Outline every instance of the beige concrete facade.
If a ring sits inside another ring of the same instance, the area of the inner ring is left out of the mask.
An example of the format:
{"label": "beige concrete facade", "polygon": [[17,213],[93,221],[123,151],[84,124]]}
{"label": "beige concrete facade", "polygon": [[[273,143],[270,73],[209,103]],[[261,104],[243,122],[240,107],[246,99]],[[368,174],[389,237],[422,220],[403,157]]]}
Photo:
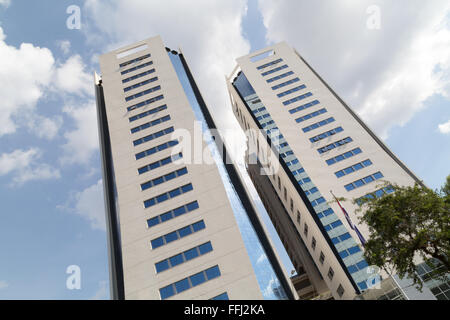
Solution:
{"label": "beige concrete facade", "polygon": [[[330,190],[338,197],[344,197],[348,199],[356,199],[376,190],[378,185],[376,181],[350,191],[345,190],[344,185],[380,171],[386,180],[401,185],[411,185],[418,180],[404,164],[400,162],[374,134],[320,78],[307,64],[296,51],[283,42],[237,59],[237,66],[227,81],[234,114],[243,129],[260,130],[254,117],[232,84],[238,72],[242,71],[245,75],[297,158],[317,188],[355,240],[359,241],[356,233],[349,226],[339,206],[335,203],[330,203],[333,199]],[[335,299],[353,299],[356,294],[354,284],[331,248],[330,244],[316,223],[285,170],[280,166],[278,171],[268,179],[272,184],[296,228]],[[366,239],[370,236],[365,225],[360,224],[355,213],[357,207],[350,200],[341,203],[349,214],[352,221],[358,228]],[[337,179],[335,172],[356,164],[369,158],[374,164]],[[332,165],[327,165],[326,160],[344,153],[357,147],[361,148],[362,153]],[[350,136],[354,141],[319,155],[317,149]],[[309,138],[339,126],[343,127],[343,131],[315,143],[311,143]],[[306,133],[302,132],[302,128],[333,116],[336,121]],[[325,107],[328,112],[297,124],[295,119]],[[309,102],[319,99],[320,104],[293,114],[289,113],[290,109]],[[312,96],[286,106],[282,102],[311,91]],[[293,75],[267,84],[266,79],[282,74],[288,71],[294,71]],[[279,98],[277,94],[296,87],[305,83],[306,88]],[[286,86],[274,91],[271,87],[296,77],[301,80]],[[285,63],[288,67],[264,77],[260,73],[279,67]],[[268,51],[273,51],[273,54],[256,62],[252,62],[252,58]],[[280,58],[284,61],[260,70],[257,67],[276,60]],[[265,138],[259,138],[257,143],[264,148],[269,146]],[[334,275],[331,281],[327,276],[330,267],[334,270]],[[339,285],[345,290],[341,297],[337,292]],[[315,249],[311,247],[312,237],[317,241]],[[304,232],[305,223],[310,230],[306,236]],[[326,257],[323,263],[319,261],[321,253]],[[254,139],[250,138],[249,143],[256,143]],[[298,224],[297,210],[301,218]],[[281,188],[278,187],[278,178],[281,184]],[[290,204],[292,198],[293,211]]]}
{"label": "beige concrete facade", "polygon": [[[161,299],[159,289],[214,266],[219,265],[221,276],[173,296],[168,299],[209,299],[226,292],[230,299],[262,299],[262,294],[241,236],[227,195],[216,165],[173,163],[139,175],[137,170],[146,165],[170,156],[173,148],[169,148],[138,160],[135,159],[135,154],[173,139],[171,135],[165,135],[134,147],[132,141],[171,126],[175,129],[186,129],[193,133],[195,116],[162,41],[160,37],[154,37],[100,56],[101,74],[110,136],[120,223],[120,232],[125,292],[125,299]],[[156,274],[155,263],[207,242],[211,241],[213,251],[177,266]],[[201,220],[205,222],[206,228],[200,231],[155,249],[150,246],[151,240]],[[199,208],[191,212],[149,228],[146,220],[188,203],[198,200]],[[193,190],[146,209],[143,203],[148,199],[182,186],[192,182]],[[188,168],[188,174],[182,176],[141,192],[140,184],[184,167]],[[132,134],[129,129],[170,114],[171,120]],[[165,104],[167,109],[130,123],[129,117]],[[163,94],[163,99],[137,109],[127,112],[127,107]],[[157,86],[162,86],[159,90],[127,102],[124,97]],[[123,88],[153,77],[158,77],[158,80],[125,93]],[[153,68],[157,69],[154,73],[123,84],[121,80]],[[119,64],[140,57],[146,54],[152,54],[149,58],[119,69]],[[147,49],[119,58],[117,54],[147,44]],[[121,76],[121,71],[151,61],[153,64]],[[207,153],[211,152],[202,139],[202,148]]]}

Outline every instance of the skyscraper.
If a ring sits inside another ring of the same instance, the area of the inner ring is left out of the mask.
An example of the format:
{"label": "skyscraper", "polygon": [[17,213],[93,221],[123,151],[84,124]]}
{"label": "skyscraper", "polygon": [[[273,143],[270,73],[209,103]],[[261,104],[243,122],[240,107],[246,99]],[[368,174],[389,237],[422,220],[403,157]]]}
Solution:
{"label": "skyscraper", "polygon": [[[254,208],[233,166],[225,163],[226,151],[222,154],[219,149],[220,135],[213,140],[209,132],[215,125],[182,54],[165,47],[160,37],[153,37],[100,56],[101,77],[96,75],[95,80],[107,222],[112,299],[273,299],[294,297],[288,280],[258,218]],[[204,158],[212,160],[207,164]],[[200,153],[200,160],[195,158]]]}
{"label": "skyscraper", "polygon": [[351,299],[367,289],[374,280],[372,272],[363,256],[363,243],[369,236],[367,226],[360,224],[355,212],[359,205],[348,201],[336,202],[335,198],[357,199],[368,196],[380,196],[393,190],[388,185],[380,186],[379,182],[384,180],[401,185],[411,185],[420,181],[388,148],[341,98],[328,85],[297,52],[285,43],[280,43],[237,59],[237,65],[227,81],[233,111],[243,130],[248,132],[247,169],[299,275],[306,275],[306,286],[311,284],[317,294],[330,292],[335,299]]}

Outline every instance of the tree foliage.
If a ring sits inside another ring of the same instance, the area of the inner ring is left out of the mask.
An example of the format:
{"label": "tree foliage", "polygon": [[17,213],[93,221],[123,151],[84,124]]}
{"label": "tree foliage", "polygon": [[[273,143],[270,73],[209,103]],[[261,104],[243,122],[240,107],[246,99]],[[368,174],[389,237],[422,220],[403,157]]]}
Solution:
{"label": "tree foliage", "polygon": [[[422,289],[422,281],[416,273],[415,257],[421,257],[430,267],[434,268],[437,276],[445,274],[442,270],[450,270],[449,260],[450,252],[450,176],[448,176],[446,183],[438,192],[417,184],[405,187],[386,182],[385,186],[392,186],[395,192],[378,197],[368,197],[358,200],[360,207],[358,211],[363,214],[358,218],[369,227],[370,237],[365,246],[365,256],[369,264],[377,265],[388,270],[393,269],[402,277],[407,275],[413,279],[415,284]],[[440,268],[436,268],[436,261],[439,261]]]}

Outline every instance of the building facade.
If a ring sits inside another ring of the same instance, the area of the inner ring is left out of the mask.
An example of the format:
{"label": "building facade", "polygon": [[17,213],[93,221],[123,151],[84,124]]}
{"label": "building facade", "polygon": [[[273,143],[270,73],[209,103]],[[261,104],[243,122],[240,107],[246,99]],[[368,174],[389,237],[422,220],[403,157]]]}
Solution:
{"label": "building facade", "polygon": [[[117,299],[295,299],[291,284],[268,240],[246,191],[233,165],[225,164],[226,152],[219,152],[218,146],[208,133],[215,125],[182,54],[165,47],[160,37],[154,37],[100,56],[101,77],[96,75],[95,79],[108,235],[111,297]],[[209,163],[193,161],[195,144],[203,157],[214,160]]]}
{"label": "building facade", "polygon": [[[368,196],[380,196],[393,190],[387,185],[381,185],[382,180],[401,185],[411,185],[420,181],[387,147],[311,67],[297,52],[285,43],[280,43],[237,59],[237,66],[226,80],[234,114],[248,138],[247,168],[294,265],[299,276],[305,273],[316,294],[323,295],[329,293],[336,299],[352,299],[368,289],[374,280],[369,267],[363,256],[363,243],[369,236],[367,227],[359,223],[354,211],[359,207],[351,201],[336,202],[335,198],[357,199]],[[348,220],[340,206],[346,209]]]}

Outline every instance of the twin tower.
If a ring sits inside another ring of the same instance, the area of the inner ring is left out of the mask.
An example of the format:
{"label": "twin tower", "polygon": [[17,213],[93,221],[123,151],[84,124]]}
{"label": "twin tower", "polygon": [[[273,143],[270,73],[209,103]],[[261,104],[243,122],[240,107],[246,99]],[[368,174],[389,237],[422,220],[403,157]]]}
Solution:
{"label": "twin tower", "polygon": [[230,108],[246,135],[247,151],[245,157],[247,171],[296,271],[295,276],[287,273],[240,171],[227,150],[229,146],[217,131],[217,119],[205,103],[183,54],[165,47],[160,37],[154,37],[100,56],[101,76],[95,76],[95,81],[108,239],[111,297],[115,299],[220,299],[224,300],[261,299],[353,299],[371,289],[372,284],[386,280],[386,276],[375,277],[363,256],[364,242],[370,234],[354,213],[358,203],[332,201],[337,197],[356,199],[367,196],[379,196],[392,191],[388,185],[380,186],[380,181],[391,181],[403,186],[421,182],[385,145],[294,49],[283,42],[237,59],[237,66],[226,80],[230,99]]}

